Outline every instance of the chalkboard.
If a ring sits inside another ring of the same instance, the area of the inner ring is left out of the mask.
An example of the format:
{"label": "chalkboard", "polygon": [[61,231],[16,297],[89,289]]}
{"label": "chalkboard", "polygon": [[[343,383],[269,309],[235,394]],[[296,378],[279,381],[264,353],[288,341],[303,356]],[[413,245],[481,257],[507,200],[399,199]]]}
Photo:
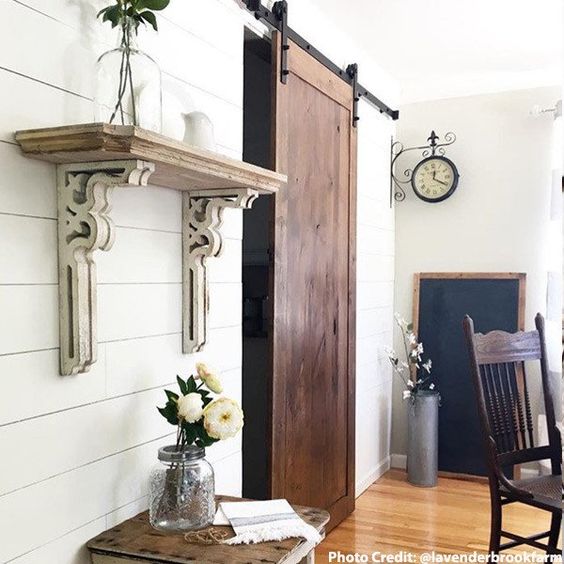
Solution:
{"label": "chalkboard", "polygon": [[477,332],[485,333],[496,329],[512,332],[523,329],[524,309],[525,274],[511,273],[423,273],[415,275],[414,296],[414,329],[425,349],[425,357],[431,358],[433,363],[433,380],[441,396],[441,407],[439,413],[439,471],[482,476],[486,475],[486,469],[483,443],[470,370],[469,358],[463,333],[462,322],[464,315],[468,314],[473,318]]}

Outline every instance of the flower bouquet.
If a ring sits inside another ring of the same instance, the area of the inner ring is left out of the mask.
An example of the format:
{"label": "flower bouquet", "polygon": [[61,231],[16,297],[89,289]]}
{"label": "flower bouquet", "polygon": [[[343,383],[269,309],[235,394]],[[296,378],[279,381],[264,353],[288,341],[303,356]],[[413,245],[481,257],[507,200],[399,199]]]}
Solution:
{"label": "flower bouquet", "polygon": [[413,331],[413,326],[396,313],[395,320],[402,333],[402,340],[406,360],[401,359],[394,350],[388,349],[386,351],[394,372],[403,382],[405,386],[402,395],[403,399],[411,399],[408,414],[408,445],[407,464],[408,480],[411,484],[424,487],[432,487],[437,484],[438,466],[438,409],[440,401],[440,396],[431,380],[432,361],[428,358],[423,360],[424,346],[418,340]]}
{"label": "flower bouquet", "polygon": [[387,348],[385,350],[394,372],[403,382],[405,386],[402,396],[404,400],[410,398],[413,402],[419,392],[426,391],[434,391],[435,385],[430,381],[431,377],[432,362],[430,358],[424,361],[423,358],[424,349],[423,344],[419,342],[413,331],[413,324],[408,322],[396,313],[394,317],[397,324],[401,331],[404,351],[406,360],[400,359],[400,357],[393,349]]}
{"label": "flower bouquet", "polygon": [[150,499],[150,522],[156,529],[170,531],[187,531],[205,527],[212,522],[215,514],[215,489],[213,468],[205,459],[205,448],[219,441],[233,437],[243,428],[244,416],[239,405],[232,399],[213,396],[224,392],[218,376],[203,363],[197,363],[196,374],[185,380],[177,376],[179,393],[166,389],[167,403],[157,410],[171,424],[177,427],[176,444],[163,447],[159,450],[160,465],[151,474]]}

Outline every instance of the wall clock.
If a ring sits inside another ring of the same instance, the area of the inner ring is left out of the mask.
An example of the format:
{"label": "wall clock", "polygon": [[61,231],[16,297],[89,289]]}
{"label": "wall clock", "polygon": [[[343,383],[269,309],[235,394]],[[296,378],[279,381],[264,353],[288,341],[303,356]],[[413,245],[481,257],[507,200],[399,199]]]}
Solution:
{"label": "wall clock", "polygon": [[[436,203],[443,201],[450,197],[456,190],[459,182],[459,172],[453,161],[445,156],[445,147],[454,143],[457,135],[449,131],[444,137],[444,142],[438,143],[439,137],[433,130],[427,140],[427,145],[406,148],[398,141],[392,143],[391,176],[392,180],[390,198],[390,206],[393,200],[400,202],[404,200],[406,196],[403,186],[410,184],[416,196],[425,202]],[[409,151],[421,151],[422,158],[415,167],[404,170],[402,179],[395,175],[395,164],[399,157]]]}
{"label": "wall clock", "polygon": [[432,203],[439,202],[444,200],[451,196],[456,189],[458,184],[459,174],[456,166],[451,160],[444,156],[433,155],[426,158],[419,162],[414,169],[411,178],[412,187],[416,195],[424,201]]}

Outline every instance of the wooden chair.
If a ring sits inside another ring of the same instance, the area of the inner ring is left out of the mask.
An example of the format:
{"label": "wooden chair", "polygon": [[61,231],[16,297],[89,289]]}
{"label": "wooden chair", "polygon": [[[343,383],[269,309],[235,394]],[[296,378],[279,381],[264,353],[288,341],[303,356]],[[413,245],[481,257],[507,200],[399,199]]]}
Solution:
{"label": "wooden chair", "polygon": [[[562,478],[561,474],[562,452],[560,433],[556,426],[552,391],[549,382],[543,317],[538,313],[535,319],[537,331],[510,333],[502,331],[493,331],[487,334],[475,333],[473,321],[469,316],[465,316],[463,324],[469,351],[473,378],[486,451],[491,503],[491,519],[490,552],[494,553],[521,545],[527,545],[545,550],[547,554],[559,554],[557,548],[562,516]],[[516,502],[520,502],[552,513],[550,530],[527,537],[520,536],[502,529],[502,506]],[[530,398],[530,386],[525,369],[525,362],[539,361],[548,430],[548,445],[535,446],[534,432]],[[507,469],[517,464],[550,459],[551,463],[551,474],[527,479],[512,479],[507,476]],[[510,542],[501,545],[501,537],[509,538]],[[548,538],[547,545],[538,541]]]}

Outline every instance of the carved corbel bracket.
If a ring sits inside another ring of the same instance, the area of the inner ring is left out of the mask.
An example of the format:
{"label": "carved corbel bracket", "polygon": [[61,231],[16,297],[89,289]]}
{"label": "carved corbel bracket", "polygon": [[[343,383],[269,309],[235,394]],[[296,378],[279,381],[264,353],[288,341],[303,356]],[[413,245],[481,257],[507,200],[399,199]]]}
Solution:
{"label": "carved corbel bracket", "polygon": [[71,375],[87,371],[97,358],[97,307],[96,266],[93,256],[95,250],[109,250],[113,245],[115,234],[114,224],[108,214],[111,210],[110,195],[115,186],[145,186],[154,169],[153,163],[137,160],[115,161],[57,165],[58,218],[59,293],[60,307],[60,370],[62,375]]}
{"label": "carved corbel bracket", "polygon": [[186,192],[183,196],[183,353],[188,354],[200,351],[205,346],[207,335],[207,320],[209,308],[209,285],[206,262],[209,257],[217,257],[222,253],[223,243],[221,232],[223,209],[228,208],[249,209],[259,193],[255,190],[244,188],[228,190],[207,190],[203,192]]}

